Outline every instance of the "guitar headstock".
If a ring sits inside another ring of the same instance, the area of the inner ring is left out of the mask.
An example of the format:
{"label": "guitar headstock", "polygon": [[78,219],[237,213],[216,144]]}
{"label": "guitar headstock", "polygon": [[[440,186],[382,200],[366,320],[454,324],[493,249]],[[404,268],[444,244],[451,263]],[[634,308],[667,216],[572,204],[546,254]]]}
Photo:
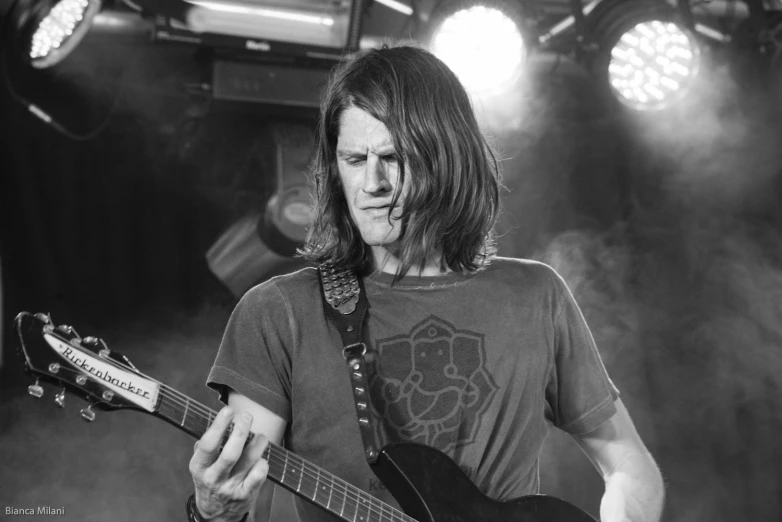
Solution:
{"label": "guitar headstock", "polygon": [[103,340],[90,336],[82,338],[73,327],[66,325],[54,326],[50,316],[42,313],[34,314],[23,312],[15,318],[15,327],[20,343],[20,354],[23,359],[26,372],[36,377],[36,382],[28,388],[29,393],[35,397],[41,398],[45,392],[39,380],[51,383],[62,389],[54,398],[57,405],[64,408],[66,390],[87,401],[90,405],[81,411],[82,417],[89,422],[95,419],[93,408],[110,410],[126,408],[154,412],[158,404],[159,383],[139,373],[126,357],[110,350]]}

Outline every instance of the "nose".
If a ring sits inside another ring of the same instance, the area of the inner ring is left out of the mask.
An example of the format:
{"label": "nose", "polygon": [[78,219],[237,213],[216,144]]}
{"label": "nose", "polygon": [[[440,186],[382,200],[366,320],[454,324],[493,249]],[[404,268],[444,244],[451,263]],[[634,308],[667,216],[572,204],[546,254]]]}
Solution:
{"label": "nose", "polygon": [[369,157],[366,163],[364,179],[362,190],[367,193],[374,196],[382,196],[393,190],[393,187],[388,175],[384,162],[378,157],[373,155]]}

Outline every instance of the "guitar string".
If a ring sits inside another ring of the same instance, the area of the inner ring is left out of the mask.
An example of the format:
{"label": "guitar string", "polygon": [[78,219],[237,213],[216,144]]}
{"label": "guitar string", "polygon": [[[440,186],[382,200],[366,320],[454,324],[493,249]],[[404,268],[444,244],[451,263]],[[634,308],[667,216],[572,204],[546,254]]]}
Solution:
{"label": "guitar string", "polygon": [[[208,417],[207,422],[211,422],[216,415],[214,411],[182,394],[176,390],[161,383],[161,392],[167,397],[180,406],[186,402],[190,402],[192,407],[190,409],[194,411],[200,411]],[[369,497],[368,503],[372,504],[377,503],[381,512],[387,511],[393,516],[399,516],[400,511],[367,494],[361,490],[337,477],[333,477],[338,481],[344,484],[345,493],[349,499],[357,502],[363,494]],[[288,452],[293,457],[285,459],[297,461],[297,460],[309,479],[317,481],[319,472],[330,475],[332,474],[306,461],[294,453]],[[310,471],[306,466],[315,467],[315,472]],[[412,518],[407,519],[414,522]],[[355,488],[355,492],[350,490]],[[180,400],[180,396],[184,401]]]}
{"label": "guitar string", "polygon": [[[343,508],[347,506],[359,516],[361,508],[368,510],[368,515],[378,515],[383,520],[399,520],[407,522],[416,522],[401,512],[377,499],[367,494],[350,484],[308,462],[292,452],[270,445],[271,460],[267,459],[272,469],[284,475],[284,467],[290,460],[294,465],[298,464],[302,471],[301,476],[295,490],[300,493],[302,485],[311,489],[315,497],[311,500],[316,501],[318,491],[316,487],[318,483],[326,483],[320,478],[321,474],[325,480],[331,477],[332,489],[344,496]],[[278,463],[275,459],[285,458],[286,463]],[[282,480],[283,484],[290,486],[286,481]],[[337,485],[341,486],[342,491],[340,491]],[[283,466],[282,472],[278,466]],[[174,410],[178,414],[182,412]],[[309,468],[314,468],[314,472]],[[352,507],[348,501],[352,502]]]}
{"label": "guitar string", "polygon": [[[275,451],[287,461],[292,461],[302,469],[302,477],[298,488],[306,477],[317,485],[320,476],[331,477],[332,487],[339,483],[344,490],[343,494],[346,500],[352,500],[355,504],[357,515],[360,507],[366,507],[371,514],[378,514],[382,516],[391,516],[393,520],[399,520],[407,522],[416,522],[412,518],[391,506],[367,494],[353,485],[310,463],[301,457],[278,446],[269,444],[270,452]],[[211,422],[215,415],[214,411],[194,401],[166,385],[162,385],[161,392],[167,392],[163,394],[181,407],[183,403],[177,395],[184,397],[185,401],[195,402],[193,410],[199,409],[208,416],[207,422]],[[313,492],[318,493],[313,485]],[[308,468],[315,468],[314,472]]]}
{"label": "guitar string", "polygon": [[[195,411],[200,410],[202,414],[206,414],[208,426],[216,416],[216,412],[157,380],[113,359],[104,358],[101,362],[133,375],[142,377],[158,385],[163,396],[167,393],[167,397],[177,404],[182,405],[186,404]],[[331,476],[343,485],[345,489],[346,498],[355,502],[358,510],[358,500],[365,496],[369,497],[369,511],[383,516],[386,509],[392,517],[399,515],[404,522],[417,522],[400,511],[362,491],[354,486],[324,470],[322,471]],[[286,460],[298,461],[302,469],[310,475],[310,480],[314,475],[311,471],[307,470],[307,466],[315,467],[316,471],[320,469],[292,452],[279,448],[284,453]],[[379,511],[374,505],[379,504]],[[71,344],[73,340],[65,340]],[[270,449],[276,445],[270,444]],[[85,347],[76,345],[81,349]],[[352,497],[347,495],[352,492]],[[75,369],[71,372],[77,373]]]}

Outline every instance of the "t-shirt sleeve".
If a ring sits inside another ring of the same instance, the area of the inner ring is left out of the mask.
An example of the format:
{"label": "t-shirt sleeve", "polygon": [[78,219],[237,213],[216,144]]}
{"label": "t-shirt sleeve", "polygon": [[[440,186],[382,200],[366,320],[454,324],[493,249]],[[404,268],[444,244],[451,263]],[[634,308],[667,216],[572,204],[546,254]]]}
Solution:
{"label": "t-shirt sleeve", "polygon": [[560,276],[555,275],[556,291],[554,311],[554,359],[546,391],[546,395],[549,417],[555,426],[571,434],[582,434],[591,432],[612,417],[616,411],[615,402],[619,394],[609,377],[601,359],[594,340],[581,311],[567,286]]}
{"label": "t-shirt sleeve", "polygon": [[270,410],[288,422],[291,420],[290,391],[291,362],[289,352],[292,341],[290,322],[287,305],[276,284],[271,280],[249,290],[236,306],[228,322],[214,363],[207,380],[207,386],[219,392],[221,402],[227,402],[228,392],[234,390]]}

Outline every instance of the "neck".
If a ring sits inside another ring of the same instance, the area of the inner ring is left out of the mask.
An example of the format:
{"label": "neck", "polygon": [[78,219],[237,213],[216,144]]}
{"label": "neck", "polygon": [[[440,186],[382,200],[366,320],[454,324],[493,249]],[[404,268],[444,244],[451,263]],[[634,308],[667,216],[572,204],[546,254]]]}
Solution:
{"label": "neck", "polygon": [[[401,260],[394,252],[383,246],[372,246],[373,264],[375,270],[391,274],[395,274],[401,265]],[[434,255],[429,257],[422,268],[417,262],[413,264],[405,275],[417,277],[427,277],[443,275],[453,271],[448,267],[442,268],[441,263],[442,256],[439,252]]]}

